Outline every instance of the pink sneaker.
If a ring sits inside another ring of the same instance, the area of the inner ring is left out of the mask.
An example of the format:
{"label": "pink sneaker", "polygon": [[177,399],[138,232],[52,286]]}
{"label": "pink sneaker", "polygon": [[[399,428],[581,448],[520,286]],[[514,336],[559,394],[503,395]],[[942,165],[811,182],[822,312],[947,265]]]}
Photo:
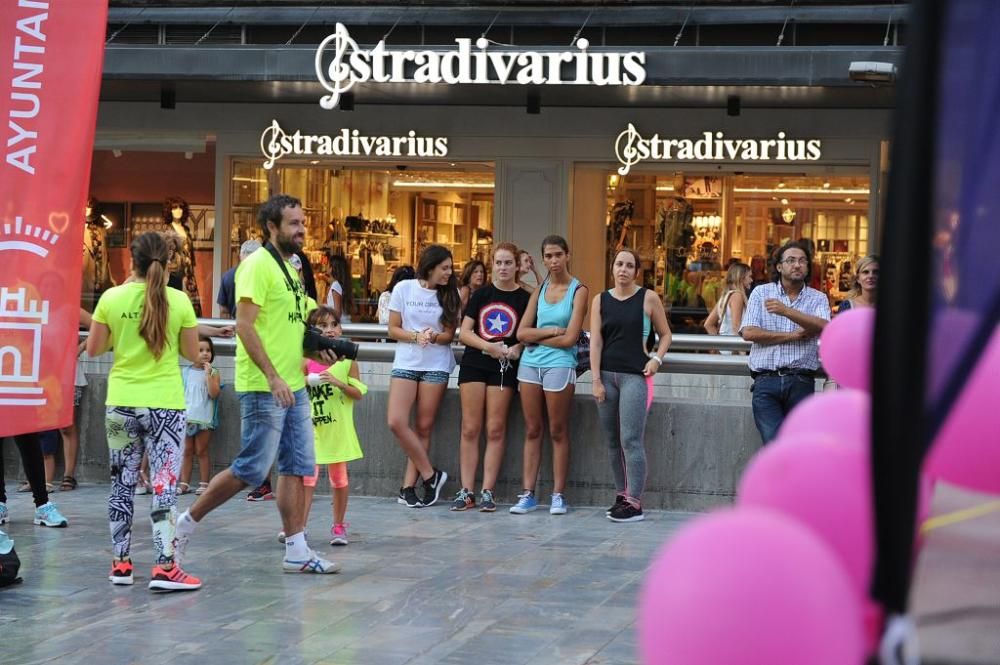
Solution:
{"label": "pink sneaker", "polygon": [[335,546],[345,546],[348,544],[347,529],[348,523],[340,523],[338,524],[334,524],[331,530],[331,536],[330,545]]}

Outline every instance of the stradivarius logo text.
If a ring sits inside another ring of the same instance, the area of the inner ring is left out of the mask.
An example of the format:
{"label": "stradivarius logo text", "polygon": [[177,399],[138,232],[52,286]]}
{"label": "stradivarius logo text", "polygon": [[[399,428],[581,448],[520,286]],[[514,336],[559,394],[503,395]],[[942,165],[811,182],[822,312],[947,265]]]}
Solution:
{"label": "stradivarius logo text", "polygon": [[705,131],[698,139],[682,138],[663,138],[658,133],[649,138],[642,137],[632,123],[616,137],[615,148],[616,155],[622,166],[617,170],[620,175],[627,175],[633,166],[644,160],[673,161],[815,161],[821,159],[821,139],[788,139],[785,132],[778,132],[775,139],[727,139],[722,131]]}
{"label": "stradivarius logo text", "polygon": [[289,155],[297,156],[380,157],[445,157],[448,153],[448,139],[444,137],[419,137],[414,129],[401,136],[364,136],[357,130],[343,129],[336,135],[309,135],[297,130],[290,134],[285,132],[275,119],[271,124],[262,134],[260,144],[261,150],[266,159],[263,165],[264,169],[271,169],[277,160]]}
{"label": "stradivarius logo text", "polygon": [[383,40],[370,50],[361,49],[343,24],[337,23],[334,31],[319,46],[315,56],[315,70],[320,83],[330,93],[320,98],[320,105],[328,110],[336,107],[342,94],[350,90],[354,84],[368,82],[389,83],[506,84],[533,85],[641,85],[646,77],[644,52],[589,52],[589,41],[583,38],[576,40],[573,51],[559,52],[526,51],[513,49],[489,50],[490,42],[482,37],[476,40],[474,51],[472,39],[456,38],[457,48],[446,52],[427,50],[388,50]]}

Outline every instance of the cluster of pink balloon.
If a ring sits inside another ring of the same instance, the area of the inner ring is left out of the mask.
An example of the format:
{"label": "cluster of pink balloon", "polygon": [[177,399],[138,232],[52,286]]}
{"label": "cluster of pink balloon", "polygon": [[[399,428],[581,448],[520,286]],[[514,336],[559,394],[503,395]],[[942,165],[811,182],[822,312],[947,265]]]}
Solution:
{"label": "cluster of pink balloon", "polygon": [[[826,371],[844,388],[810,397],[788,415],[776,441],[761,450],[750,463],[739,484],[737,506],[696,519],[662,548],[647,576],[640,598],[639,632],[642,661],[648,665],[861,664],[877,645],[880,623],[879,609],[866,598],[875,554],[870,455],[870,369],[875,313],[870,309],[856,309],[839,316],[826,327],[821,339],[821,356]],[[1000,335],[996,333],[936,442],[926,468],[934,477],[981,490],[1000,492],[1000,409],[987,407],[1000,393]],[[923,479],[917,519],[922,520],[929,512],[931,483]]]}

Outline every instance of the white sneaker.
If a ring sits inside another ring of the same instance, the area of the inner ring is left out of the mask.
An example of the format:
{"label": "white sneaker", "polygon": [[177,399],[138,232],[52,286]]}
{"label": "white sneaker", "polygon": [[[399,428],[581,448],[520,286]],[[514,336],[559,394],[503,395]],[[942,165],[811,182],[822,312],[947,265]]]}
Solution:
{"label": "white sneaker", "polygon": [[306,560],[296,561],[284,559],[282,565],[283,572],[288,573],[332,574],[340,571],[340,565],[334,562],[324,559],[317,555],[314,551],[310,550],[310,558]]}
{"label": "white sneaker", "polygon": [[553,515],[559,515],[566,514],[568,510],[568,506],[562,494],[553,494],[551,500],[549,512]]}

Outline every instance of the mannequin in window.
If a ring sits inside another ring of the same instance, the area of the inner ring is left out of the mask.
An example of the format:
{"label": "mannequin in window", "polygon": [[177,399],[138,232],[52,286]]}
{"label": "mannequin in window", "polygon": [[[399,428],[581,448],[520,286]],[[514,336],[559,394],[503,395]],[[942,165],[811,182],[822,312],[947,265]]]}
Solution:
{"label": "mannequin in window", "polygon": [[95,197],[89,197],[85,209],[85,225],[83,231],[83,249],[81,306],[89,312],[92,312],[101,294],[107,289],[115,285],[110,273],[106,236],[106,228],[103,221],[101,204]]}
{"label": "mannequin in window", "polygon": [[[195,269],[196,268],[192,234],[190,225],[191,219],[190,210],[187,202],[181,197],[168,197],[164,203],[162,215],[164,223],[168,230],[177,235],[180,240],[180,249],[171,266],[171,280],[176,280],[176,275],[181,278],[184,291],[188,294],[197,316],[201,316],[201,304]],[[178,275],[173,274],[175,268]]]}

